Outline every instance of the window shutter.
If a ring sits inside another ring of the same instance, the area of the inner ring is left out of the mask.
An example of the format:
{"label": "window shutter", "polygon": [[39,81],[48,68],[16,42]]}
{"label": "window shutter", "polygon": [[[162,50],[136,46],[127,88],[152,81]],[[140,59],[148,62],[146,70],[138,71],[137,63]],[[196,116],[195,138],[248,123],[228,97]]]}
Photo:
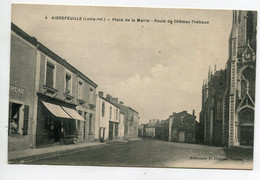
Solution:
{"label": "window shutter", "polygon": [[8,136],[10,133],[10,127],[12,112],[12,104],[13,103],[9,102],[9,111],[8,122],[9,120],[8,127]]}
{"label": "window shutter", "polygon": [[28,135],[28,128],[29,114],[29,107],[30,106],[26,105],[24,107],[24,116],[23,131],[23,135]]}

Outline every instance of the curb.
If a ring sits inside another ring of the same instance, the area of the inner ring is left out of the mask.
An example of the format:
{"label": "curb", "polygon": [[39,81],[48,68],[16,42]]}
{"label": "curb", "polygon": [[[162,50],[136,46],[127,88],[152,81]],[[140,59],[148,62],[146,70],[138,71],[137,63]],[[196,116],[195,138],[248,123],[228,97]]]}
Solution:
{"label": "curb", "polygon": [[11,164],[26,164],[30,162],[40,160],[47,159],[53,157],[69,154],[71,153],[83,151],[88,149],[92,149],[109,145],[110,144],[97,144],[97,145],[81,147],[76,148],[72,149],[67,149],[54,152],[50,152],[42,154],[38,154],[25,157],[10,159],[8,159],[8,163]]}

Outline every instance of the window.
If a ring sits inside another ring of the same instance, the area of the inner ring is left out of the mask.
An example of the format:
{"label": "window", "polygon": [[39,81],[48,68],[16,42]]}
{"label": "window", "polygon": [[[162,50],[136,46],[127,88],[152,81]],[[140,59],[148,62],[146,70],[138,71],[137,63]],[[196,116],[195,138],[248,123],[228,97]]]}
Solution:
{"label": "window", "polygon": [[9,130],[9,134],[19,134],[19,127],[20,113],[20,109],[22,105],[20,104],[13,103],[9,103]]}
{"label": "window", "polygon": [[92,88],[90,88],[89,98],[90,104],[93,104],[94,100],[93,102],[93,97],[94,89]]}
{"label": "window", "polygon": [[180,119],[181,119],[181,123],[184,124],[184,116],[181,116]]}
{"label": "window", "polygon": [[82,100],[83,98],[83,83],[84,82],[80,81],[78,83],[78,99]]}
{"label": "window", "polygon": [[71,94],[72,93],[71,88],[72,83],[71,82],[71,75],[67,73],[66,72],[65,81],[65,93],[67,94]]}
{"label": "window", "polygon": [[105,104],[106,103],[102,102],[102,117],[106,116],[105,115]]}
{"label": "window", "polygon": [[111,120],[112,116],[112,107],[110,105],[110,113],[109,117]]}
{"label": "window", "polygon": [[92,133],[92,120],[93,116],[94,115],[90,114],[89,119],[89,133]]}
{"label": "window", "polygon": [[54,77],[55,65],[47,61],[46,72],[46,82],[45,84],[47,87],[54,88]]}
{"label": "window", "polygon": [[118,109],[116,109],[116,120],[118,120]]}

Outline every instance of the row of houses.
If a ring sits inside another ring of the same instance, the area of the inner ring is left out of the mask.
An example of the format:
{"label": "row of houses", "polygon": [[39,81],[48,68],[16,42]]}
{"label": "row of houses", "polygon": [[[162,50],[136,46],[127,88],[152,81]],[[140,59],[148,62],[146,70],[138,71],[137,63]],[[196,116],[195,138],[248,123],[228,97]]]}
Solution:
{"label": "row of houses", "polygon": [[168,119],[164,120],[155,119],[149,120],[149,123],[140,125],[139,128],[139,136],[142,136],[151,137],[166,141],[178,142],[193,143],[197,143],[199,139],[199,124],[196,120],[195,112],[194,109],[191,115],[187,111],[183,111],[178,113],[175,112],[171,115],[170,115]]}
{"label": "row of houses", "polygon": [[229,42],[229,57],[224,70],[217,70],[215,66],[214,71],[209,70],[207,79],[203,81],[202,92],[202,109],[200,113],[201,139],[205,144],[221,146],[253,146],[254,136],[254,123],[255,101],[255,89],[256,67],[256,42],[257,12],[251,11],[233,11],[233,22]]}
{"label": "row of houses", "polygon": [[100,140],[102,141],[123,138],[136,138],[138,134],[137,126],[139,118],[138,112],[121,102],[111,96],[103,97],[103,92],[96,94],[97,84],[62,58],[49,49],[35,38],[31,36],[12,23],[11,26],[11,45],[10,68],[9,114],[8,129],[8,140],[9,150],[13,150],[32,147],[44,146],[56,143],[68,143],[85,140],[89,141]]}

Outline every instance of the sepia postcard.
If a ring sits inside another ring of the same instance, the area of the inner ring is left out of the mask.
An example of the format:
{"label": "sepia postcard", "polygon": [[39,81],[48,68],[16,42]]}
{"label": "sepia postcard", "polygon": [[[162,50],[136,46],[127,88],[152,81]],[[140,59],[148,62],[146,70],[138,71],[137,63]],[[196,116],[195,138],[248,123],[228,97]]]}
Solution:
{"label": "sepia postcard", "polygon": [[8,164],[52,165],[124,167],[175,168],[253,169],[254,131],[256,72],[256,43],[257,11],[243,10],[224,10],[153,8],[104,7],[22,4],[12,4],[11,27],[9,102],[8,125]]}

